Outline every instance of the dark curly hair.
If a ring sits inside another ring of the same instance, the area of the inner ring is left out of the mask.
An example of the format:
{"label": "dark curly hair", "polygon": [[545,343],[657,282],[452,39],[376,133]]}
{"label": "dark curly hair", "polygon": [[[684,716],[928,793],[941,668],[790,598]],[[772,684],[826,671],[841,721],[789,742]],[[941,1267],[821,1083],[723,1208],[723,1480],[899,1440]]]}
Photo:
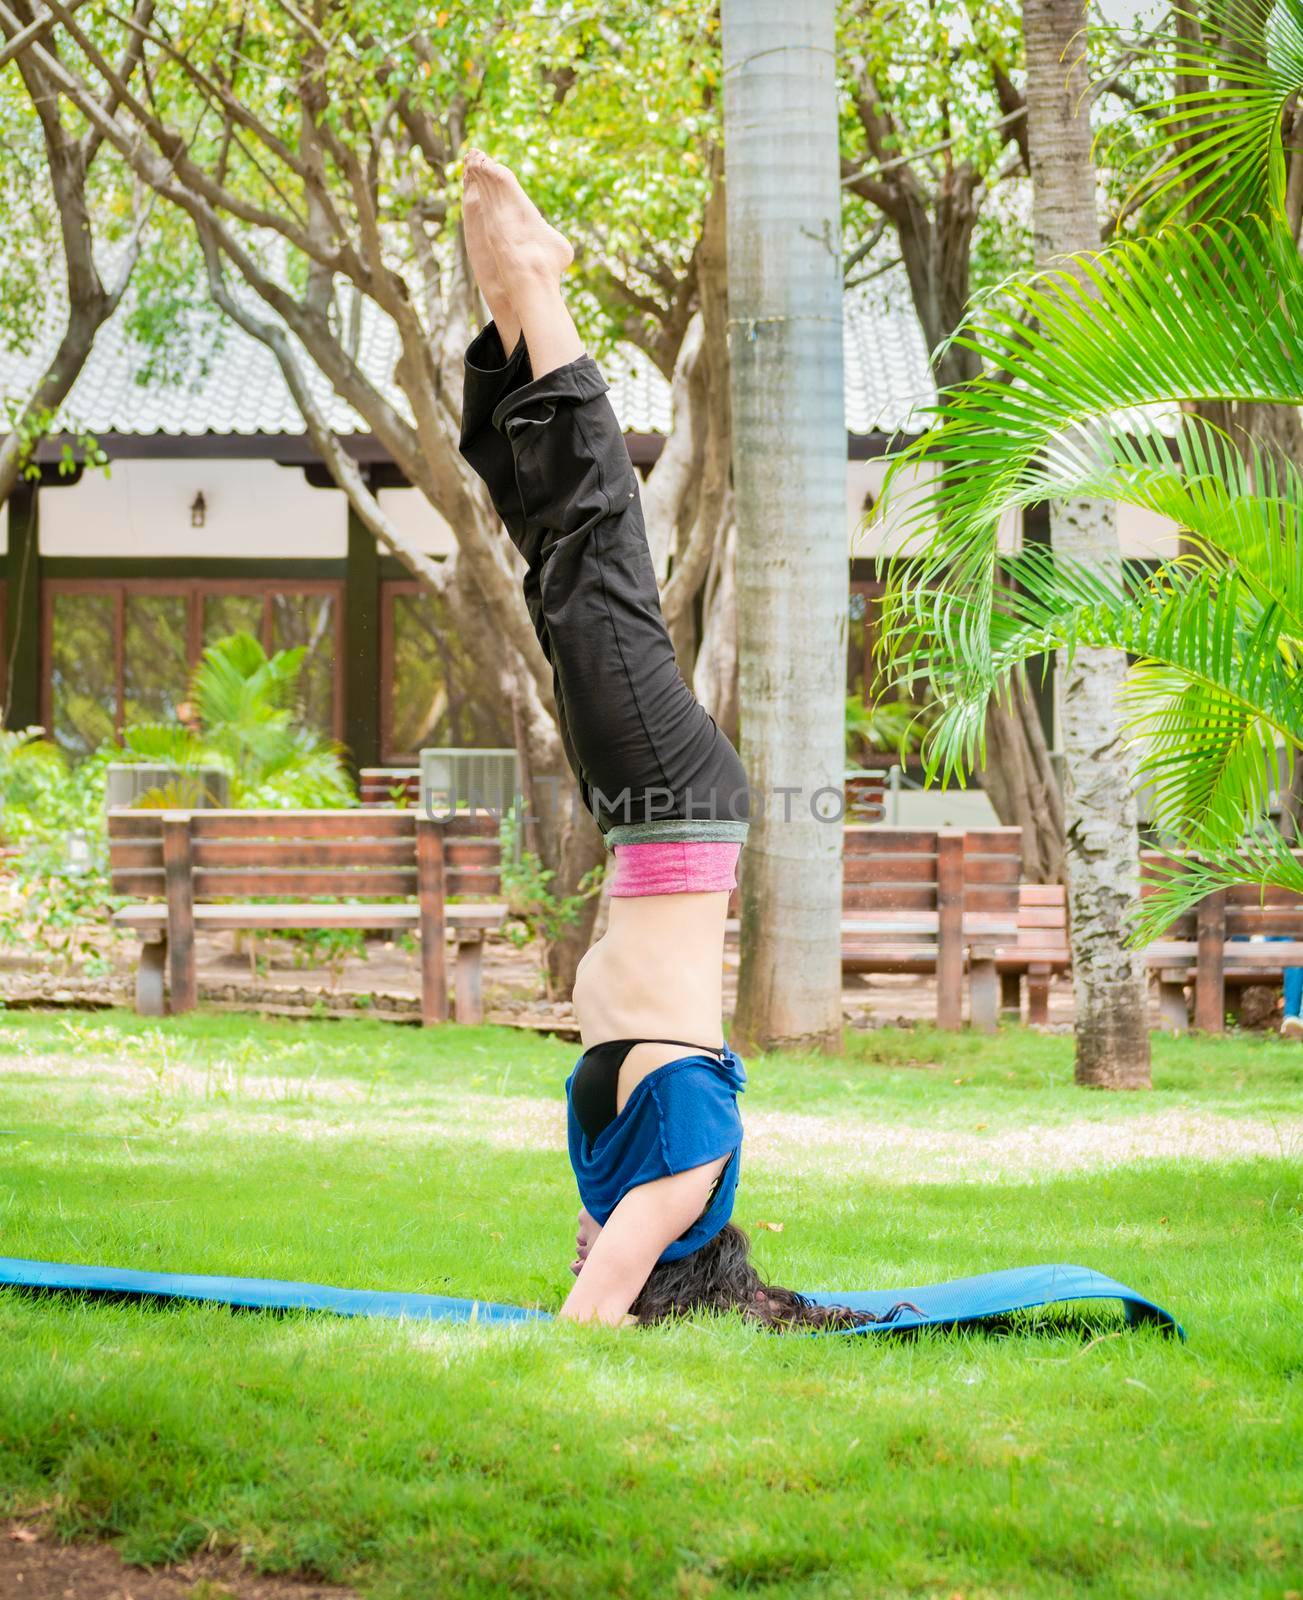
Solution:
{"label": "dark curly hair", "polygon": [[698,1311],[737,1311],[746,1319],[760,1323],[774,1331],[830,1331],[851,1329],[868,1324],[894,1321],[902,1310],[918,1311],[910,1302],[901,1302],[881,1316],[844,1307],[817,1305],[799,1293],[764,1282],[751,1261],[749,1237],[731,1222],[704,1246],[679,1260],[657,1264],[630,1310],[640,1324],[647,1325],[683,1317]]}

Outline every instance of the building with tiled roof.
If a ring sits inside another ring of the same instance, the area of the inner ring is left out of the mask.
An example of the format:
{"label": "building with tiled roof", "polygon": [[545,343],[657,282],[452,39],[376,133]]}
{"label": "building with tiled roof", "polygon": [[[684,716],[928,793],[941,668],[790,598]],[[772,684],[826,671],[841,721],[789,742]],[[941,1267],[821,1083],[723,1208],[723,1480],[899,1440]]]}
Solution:
{"label": "building with tiled roof", "polygon": [[[146,356],[121,312],[105,326],[58,419],[61,430],[40,447],[41,479],[11,497],[0,562],[0,677],[9,725],[42,724],[70,753],[85,753],[130,723],[173,715],[203,644],[236,628],[250,628],[270,648],[301,644],[309,651],[303,680],[307,715],[348,744],[359,765],[409,762],[423,744],[510,744],[501,708],[480,692],[433,602],[351,516],[343,495],[327,486],[275,359],[265,346],[228,324],[216,339],[196,336],[175,382],[140,382]],[[848,437],[848,529],[856,526],[873,494],[883,446],[934,395],[925,350],[914,315],[848,299],[845,330]],[[332,427],[373,471],[387,511],[420,548],[437,557],[453,549],[453,533],[416,490],[406,487],[353,411],[311,367],[315,393]],[[672,421],[670,386],[643,354],[627,346],[603,358],[615,409],[640,468],[653,463]],[[358,321],[358,360],[373,382],[405,410],[392,376],[397,351],[393,325],[366,302]],[[27,353],[0,353],[0,392],[14,401],[31,390],[59,335],[54,305],[48,336]],[[110,468],[67,481],[57,471],[64,437],[92,434],[110,457]]]}
{"label": "building with tiled roof", "polygon": [[[423,745],[510,745],[511,729],[502,706],[477,683],[435,601],[373,540],[323,473],[272,354],[261,344],[229,326],[215,349],[196,348],[176,383],[141,384],[142,352],[121,314],[106,325],[59,419],[69,434],[91,433],[109,454],[110,470],[60,476],[60,438],[41,445],[41,481],[16,490],[0,528],[0,679],[8,725],[42,724],[71,753],[85,753],[130,723],[170,717],[185,694],[188,675],[205,643],[241,627],[257,634],[268,649],[303,644],[305,713],[348,745],[359,765],[408,763]],[[853,297],[846,305],[847,520],[852,644],[847,686],[862,684],[869,669],[868,599],[878,587],[875,558],[894,544],[890,523],[863,525],[881,487],[884,449],[892,435],[913,433],[935,393],[922,337],[912,312]],[[332,426],[369,469],[386,510],[413,543],[436,558],[454,549],[453,532],[416,489],[408,487],[349,407],[316,375],[312,381]],[[669,386],[644,355],[626,347],[602,359],[632,458],[644,470],[654,462],[671,421]],[[402,407],[392,375],[396,353],[392,325],[372,309],[360,317],[359,356],[368,375]],[[40,343],[28,355],[0,354],[0,391],[12,400],[28,392],[50,351]]]}
{"label": "building with tiled roof", "polygon": [[[179,382],[144,384],[138,380],[147,353],[131,338],[126,317],[120,314],[106,325],[62,412],[66,426],[110,440],[120,436],[170,438],[211,436],[287,438],[304,435],[303,422],[270,350],[240,330],[227,324],[215,349],[201,338]],[[916,409],[936,396],[918,321],[909,309],[890,310],[873,301],[848,298],[845,317],[846,416],[849,433],[862,436],[910,430]],[[645,356],[626,345],[603,359],[613,405],[625,431],[635,435],[665,435],[671,424],[670,386]],[[358,363],[385,396],[405,411],[405,402],[391,375],[399,352],[393,323],[365,301],[360,324]],[[12,398],[29,392],[50,354],[58,329],[52,324],[49,336],[26,355],[0,353],[0,392]],[[365,433],[364,423],[315,368],[310,368],[311,386],[333,429],[342,435]]]}

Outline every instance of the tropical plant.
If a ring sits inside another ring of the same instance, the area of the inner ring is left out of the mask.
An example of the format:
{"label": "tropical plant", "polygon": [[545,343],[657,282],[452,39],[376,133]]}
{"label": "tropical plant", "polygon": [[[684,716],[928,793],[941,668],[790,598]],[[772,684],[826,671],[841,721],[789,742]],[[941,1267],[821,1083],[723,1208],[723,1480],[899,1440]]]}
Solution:
{"label": "tropical plant", "polygon": [[605,877],[605,862],[588,871],[571,894],[557,894],[554,884],[556,874],[545,866],[537,854],[521,847],[520,820],[515,808],[504,811],[499,826],[502,890],[513,920],[507,924],[507,937],[519,947],[537,938],[542,956],[541,973],[549,998],[560,998],[552,981],[547,954],[549,945],[561,938],[579,921],[587,904],[598,895]]}
{"label": "tropical plant", "polygon": [[79,962],[87,972],[102,960],[107,913],[118,903],[111,897],[103,816],[106,755],[98,755],[73,767],[37,726],[18,731],[0,731],[0,842],[9,847],[0,894],[0,943],[49,956],[67,968]]}
{"label": "tropical plant", "polygon": [[298,684],[305,654],[303,647],[268,654],[251,634],[239,632],[207,646],[195,668],[188,691],[192,721],[140,724],[125,731],[120,758],[162,764],[175,769],[176,778],[139,798],[136,804],[157,805],[193,804],[206,769],[219,769],[229,780],[231,803],[238,807],[333,807],[353,804],[356,796],[339,747],[297,722]]}
{"label": "tropical plant", "polygon": [[0,729],[0,842],[16,842],[31,832],[33,822],[51,792],[58,789],[67,779],[67,764],[60,749],[45,737],[44,728],[34,726],[19,730]]}
{"label": "tropical plant", "polygon": [[[1286,184],[1282,124],[1303,87],[1303,0],[1228,0],[1215,44],[1181,25],[1141,47],[1143,72],[1165,85],[1191,78],[1220,87],[1154,97],[1145,163],[1133,191],[1160,220],[1154,230],[1005,286],[956,335],[982,356],[984,375],[943,395],[932,432],[893,462],[893,473],[926,464],[933,485],[905,511],[917,523],[913,565],[895,568],[886,606],[892,664],[906,682],[931,684],[939,709],[925,746],[932,771],[963,771],[981,758],[986,704],[1047,651],[1109,645],[1137,657],[1124,690],[1128,732],[1157,822],[1172,846],[1200,853],[1199,872],[1174,872],[1136,924],[1140,940],[1218,885],[1252,881],[1303,890],[1303,871],[1279,836],[1263,828],[1282,744],[1291,776],[1303,737],[1303,474],[1268,446],[1176,408],[1197,399],[1297,407],[1303,400],[1303,268]],[[1152,571],[1125,564],[1091,565],[1033,548],[1010,561],[998,553],[996,526],[1009,509],[1076,497],[1112,498],[1157,513],[1182,529],[1181,553]]]}
{"label": "tropical plant", "polygon": [[845,707],[846,752],[848,760],[856,760],[865,746],[875,752],[893,750],[903,754],[919,741],[924,723],[922,708],[909,699],[876,699],[867,704],[863,695],[857,692],[846,696]]}

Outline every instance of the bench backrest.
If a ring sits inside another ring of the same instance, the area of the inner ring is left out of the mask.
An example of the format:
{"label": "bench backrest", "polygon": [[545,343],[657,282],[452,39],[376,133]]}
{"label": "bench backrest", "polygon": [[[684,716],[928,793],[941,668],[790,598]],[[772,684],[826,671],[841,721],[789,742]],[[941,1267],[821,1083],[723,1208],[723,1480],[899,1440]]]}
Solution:
{"label": "bench backrest", "polygon": [[[1234,886],[1206,897],[1200,904],[1176,919],[1164,930],[1163,939],[1193,941],[1199,937],[1201,922],[1206,936],[1210,930],[1226,939],[1259,936],[1303,937],[1303,897],[1281,888],[1245,884]],[[1142,852],[1142,896],[1146,898],[1153,893],[1159,881],[1171,873],[1171,858],[1159,852]],[[1303,861],[1303,852],[1295,852],[1297,858]]]}
{"label": "bench backrest", "polygon": [[[848,823],[843,830],[843,918],[854,922],[882,922],[881,939],[892,944],[934,940],[943,911],[967,932],[980,932],[985,928],[1009,934],[1020,925],[1021,828],[1012,827],[972,830],[921,830]],[[878,937],[866,928],[847,935],[856,945]],[[730,901],[729,916],[740,914],[740,893],[735,889]],[[890,924],[914,924],[906,930]]]}
{"label": "bench backrest", "polygon": [[1044,951],[1047,959],[1054,954],[1061,956],[1068,947],[1068,915],[1066,889],[1063,884],[1020,884],[1017,943],[1019,950]]}
{"label": "bench backrest", "polygon": [[420,776],[418,767],[405,768],[360,768],[359,773],[359,797],[362,805],[392,808],[401,804],[415,806],[420,802]]}
{"label": "bench backrest", "polygon": [[[175,830],[183,823],[195,901],[269,895],[297,899],[324,896],[370,899],[416,896],[418,877],[418,811],[357,808],[334,811],[199,810],[191,812],[115,809],[108,816],[111,885],[114,894],[144,899],[166,898],[164,820]],[[443,841],[445,895],[500,899],[500,851],[495,820],[488,816],[461,816],[432,824],[420,819],[422,828],[436,828]]]}
{"label": "bench backrest", "polygon": [[1017,827],[974,830],[924,830],[850,824],[845,828],[843,910],[846,918],[907,918],[912,914],[937,915],[946,904],[959,904],[966,925],[979,926],[985,919],[1011,929],[1018,921],[1021,866],[1021,830]]}

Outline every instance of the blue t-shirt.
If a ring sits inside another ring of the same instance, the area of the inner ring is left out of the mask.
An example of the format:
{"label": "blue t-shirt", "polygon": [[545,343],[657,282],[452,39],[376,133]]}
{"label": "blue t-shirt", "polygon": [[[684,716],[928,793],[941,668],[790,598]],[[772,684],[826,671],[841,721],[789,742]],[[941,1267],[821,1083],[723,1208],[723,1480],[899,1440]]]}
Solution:
{"label": "blue t-shirt", "polygon": [[594,1220],[603,1226],[622,1197],[635,1187],[730,1156],[707,1208],[687,1232],[661,1252],[660,1262],[674,1261],[694,1252],[720,1232],[732,1215],[740,1165],[742,1129],[736,1098],[746,1083],[742,1061],[726,1046],[720,1059],[705,1053],[678,1058],[652,1071],[637,1084],[623,1109],[594,1141],[582,1130],[570,1101],[574,1072],[566,1083],[569,1152],[582,1203]]}

